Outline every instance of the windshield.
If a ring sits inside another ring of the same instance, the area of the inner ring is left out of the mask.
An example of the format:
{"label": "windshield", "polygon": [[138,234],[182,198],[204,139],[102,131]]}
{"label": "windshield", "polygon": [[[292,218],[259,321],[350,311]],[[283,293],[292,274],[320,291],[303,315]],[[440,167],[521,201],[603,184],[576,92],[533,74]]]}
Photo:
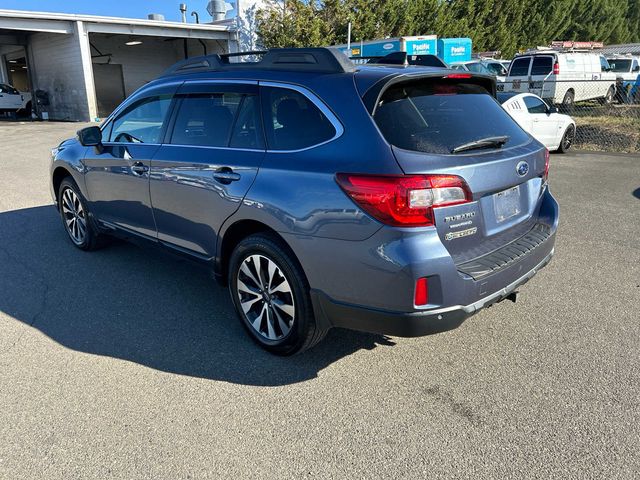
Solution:
{"label": "windshield", "polygon": [[608,59],[608,62],[612,71],[615,72],[629,72],[631,64],[631,59]]}
{"label": "windshield", "polygon": [[388,142],[400,148],[427,153],[450,154],[456,147],[479,140],[496,137],[508,137],[504,142],[504,148],[523,144],[529,140],[528,136],[512,119],[486,90],[480,86],[470,83],[458,83],[444,79],[420,81],[393,87],[385,92],[374,114],[374,119]]}

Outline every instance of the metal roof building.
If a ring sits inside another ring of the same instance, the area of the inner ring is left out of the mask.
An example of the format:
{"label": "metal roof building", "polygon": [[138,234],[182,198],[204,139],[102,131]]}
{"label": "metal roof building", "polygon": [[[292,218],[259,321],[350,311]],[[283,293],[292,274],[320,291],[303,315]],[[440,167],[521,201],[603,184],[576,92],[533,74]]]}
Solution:
{"label": "metal roof building", "polygon": [[237,36],[233,25],[228,22],[213,24],[184,23],[153,20],[9,10],[0,10],[0,82],[13,84],[20,91],[44,91],[47,98],[39,105],[33,104],[35,110],[51,119],[62,120],[86,121],[105,116],[127,96],[140,86],[153,79],[173,63],[188,56],[235,51],[237,47]]}
{"label": "metal roof building", "polygon": [[609,45],[603,48],[598,50],[602,54],[606,55],[625,54],[640,55],[640,43],[633,43],[631,44]]}

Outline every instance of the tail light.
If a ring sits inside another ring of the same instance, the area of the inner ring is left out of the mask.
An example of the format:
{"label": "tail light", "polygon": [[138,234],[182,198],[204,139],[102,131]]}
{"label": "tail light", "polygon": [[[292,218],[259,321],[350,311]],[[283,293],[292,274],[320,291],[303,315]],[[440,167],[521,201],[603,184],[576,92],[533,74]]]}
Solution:
{"label": "tail light", "polygon": [[432,226],[435,222],[433,212],[434,208],[471,202],[471,193],[465,181],[460,177],[453,175],[370,175],[339,173],[336,177],[337,182],[349,197],[366,212],[381,222],[388,225],[404,227],[413,227]]}
{"label": "tail light", "polygon": [[553,73],[554,75],[558,75],[560,72],[560,70],[559,63],[556,61],[553,66]]}
{"label": "tail light", "polygon": [[544,169],[543,180],[545,183],[548,182],[549,167],[550,159],[550,153],[548,149],[545,149],[545,165]]}

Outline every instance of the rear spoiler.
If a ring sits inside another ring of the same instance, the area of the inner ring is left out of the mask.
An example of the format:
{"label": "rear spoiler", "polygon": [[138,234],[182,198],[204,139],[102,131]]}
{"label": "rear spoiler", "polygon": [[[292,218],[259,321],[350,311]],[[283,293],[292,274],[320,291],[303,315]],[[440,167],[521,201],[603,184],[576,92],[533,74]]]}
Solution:
{"label": "rear spoiler", "polygon": [[496,98],[496,81],[495,77],[488,75],[478,74],[456,70],[446,70],[438,70],[407,73],[383,78],[368,89],[362,97],[363,102],[369,113],[373,115],[377,106],[386,90],[393,86],[404,83],[411,83],[427,79],[450,79],[455,80],[461,83],[475,84],[485,88],[492,97]]}

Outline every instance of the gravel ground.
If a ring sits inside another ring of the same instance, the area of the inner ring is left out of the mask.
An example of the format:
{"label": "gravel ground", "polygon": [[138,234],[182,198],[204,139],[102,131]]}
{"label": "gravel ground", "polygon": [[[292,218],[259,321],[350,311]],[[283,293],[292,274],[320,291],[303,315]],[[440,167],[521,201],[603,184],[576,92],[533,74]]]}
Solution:
{"label": "gravel ground", "polygon": [[640,248],[640,157],[596,154],[552,155],[551,186],[562,207],[555,260],[522,289],[517,303],[503,302],[473,317],[455,331],[417,339],[393,338],[335,330],[318,347],[300,356],[284,359],[271,356],[254,347],[235,318],[227,292],[216,285],[199,266],[123,242],[90,254],[75,250],[67,239],[48,193],[48,150],[81,126],[75,123],[0,123],[0,479],[148,478],[153,479],[249,478],[636,478],[640,469]]}

